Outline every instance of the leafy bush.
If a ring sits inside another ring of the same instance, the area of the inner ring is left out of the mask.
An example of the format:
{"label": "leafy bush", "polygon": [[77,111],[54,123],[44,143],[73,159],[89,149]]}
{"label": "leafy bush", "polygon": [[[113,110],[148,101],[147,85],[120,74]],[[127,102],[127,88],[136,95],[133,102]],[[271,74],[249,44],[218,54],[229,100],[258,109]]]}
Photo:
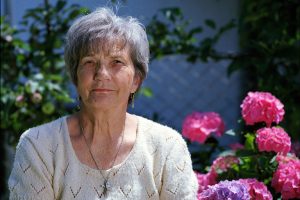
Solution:
{"label": "leafy bush", "polygon": [[[233,199],[241,199],[240,197],[236,197],[234,192],[230,192],[231,183],[236,183],[244,185],[248,185],[248,191],[242,191],[241,195],[244,193],[250,194],[251,199],[257,199],[268,200],[280,198],[287,199],[300,198],[300,179],[299,175],[300,169],[300,160],[295,154],[290,153],[292,148],[290,136],[285,132],[283,128],[275,126],[283,119],[284,110],[281,110],[283,106],[279,100],[269,93],[263,92],[250,92],[241,105],[244,120],[247,125],[254,127],[252,131],[240,133],[245,139],[245,143],[236,149],[224,151],[205,169],[195,169],[199,184],[199,199],[220,199],[215,197],[226,194],[223,198],[228,198],[231,194]],[[217,133],[217,136],[221,136],[223,132],[220,133],[220,120],[218,114],[210,115],[194,113],[187,116],[183,126],[183,135],[189,139],[207,145],[212,141],[208,140],[212,132]],[[215,120],[216,116],[218,116],[218,120]],[[195,159],[193,155],[193,164]]]}
{"label": "leafy bush", "polygon": [[300,95],[300,28],[299,24],[300,18],[300,4],[298,0],[277,1],[269,0],[259,1],[243,0],[241,6],[241,12],[239,20],[240,43],[241,49],[240,55],[236,56],[228,69],[229,73],[239,70],[245,73],[247,80],[246,85],[247,87],[245,91],[269,91],[280,99],[285,103],[285,109],[286,113],[283,125],[294,140],[300,140],[300,105],[299,103]]}
{"label": "leafy bush", "polygon": [[7,134],[10,142],[15,144],[23,131],[30,127],[49,121],[67,113],[68,109],[67,104],[73,102],[67,91],[69,84],[64,68],[63,49],[64,37],[72,20],[82,14],[87,12],[88,10],[77,5],[67,6],[66,1],[62,0],[58,0],[54,6],[46,2],[36,8],[27,10],[21,23],[22,29],[15,29],[8,25],[3,17],[1,17],[1,49],[2,55],[1,66],[1,133]]}

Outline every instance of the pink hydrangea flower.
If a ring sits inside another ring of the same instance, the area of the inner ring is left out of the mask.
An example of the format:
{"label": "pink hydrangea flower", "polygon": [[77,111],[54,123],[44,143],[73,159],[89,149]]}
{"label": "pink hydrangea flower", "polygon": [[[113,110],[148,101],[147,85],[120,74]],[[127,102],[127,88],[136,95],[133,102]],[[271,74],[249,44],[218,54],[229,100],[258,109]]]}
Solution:
{"label": "pink hydrangea flower", "polygon": [[247,125],[252,125],[258,122],[264,122],[266,123],[268,127],[270,127],[272,122],[276,122],[277,124],[282,120],[285,113],[284,109],[284,105],[275,97],[270,93],[266,92],[249,92],[248,94],[241,105],[242,111],[242,116],[245,121]]}
{"label": "pink hydrangea flower", "polygon": [[284,156],[285,155],[277,154],[276,157],[276,161],[279,163],[287,163],[292,160],[299,160],[299,158],[294,154],[288,154]]}
{"label": "pink hydrangea flower", "polygon": [[276,192],[281,193],[283,200],[287,199],[300,198],[300,160],[290,160],[288,163],[280,162],[277,169],[273,175],[272,182],[272,187],[275,188]]}
{"label": "pink hydrangea flower", "polygon": [[259,129],[256,133],[256,142],[258,146],[259,151],[273,151],[278,153],[280,152],[284,154],[285,155],[290,151],[291,147],[291,140],[287,133],[281,128],[275,127],[271,127],[273,128],[263,128]]}
{"label": "pink hydrangea flower", "polygon": [[183,136],[184,136],[192,141],[196,141],[200,143],[204,143],[208,136],[213,132],[217,134],[217,136],[221,136],[223,133],[225,128],[224,123],[220,116],[217,113],[213,112],[207,112],[203,113],[195,112],[186,117],[183,123],[183,127],[182,130]]}
{"label": "pink hydrangea flower", "polygon": [[198,184],[199,186],[198,191],[198,195],[203,191],[208,188],[209,185],[213,185],[217,183],[216,178],[217,178],[217,174],[213,171],[211,171],[205,174],[203,174],[196,172],[195,173],[198,180]]}
{"label": "pink hydrangea flower", "polygon": [[228,170],[226,169],[229,169],[233,164],[237,164],[239,163],[239,159],[237,157],[229,155],[230,156],[221,156],[217,158],[217,159],[213,161],[213,163],[211,167],[211,171],[212,170],[216,172],[221,171],[223,172]]}
{"label": "pink hydrangea flower", "polygon": [[239,181],[247,185],[248,186],[248,190],[251,197],[251,200],[271,200],[273,199],[272,195],[265,184],[261,182],[260,183],[257,179],[253,179],[254,178],[250,179],[239,179]]}

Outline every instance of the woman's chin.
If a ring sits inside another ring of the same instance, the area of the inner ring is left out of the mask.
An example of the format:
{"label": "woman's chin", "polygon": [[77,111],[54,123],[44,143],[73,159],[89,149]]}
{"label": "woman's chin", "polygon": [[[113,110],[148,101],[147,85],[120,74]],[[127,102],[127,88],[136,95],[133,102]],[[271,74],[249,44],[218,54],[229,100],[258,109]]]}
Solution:
{"label": "woman's chin", "polygon": [[113,109],[111,108],[115,107],[113,102],[115,102],[111,99],[107,98],[93,98],[93,99],[87,102],[85,106],[91,109],[96,110],[104,110]]}
{"label": "woman's chin", "polygon": [[[116,98],[112,96],[100,96],[96,95],[91,97],[84,102],[84,106],[88,109],[94,111],[101,111],[112,110],[122,106],[123,104],[121,100]],[[124,104],[125,108],[127,106],[126,101]]]}

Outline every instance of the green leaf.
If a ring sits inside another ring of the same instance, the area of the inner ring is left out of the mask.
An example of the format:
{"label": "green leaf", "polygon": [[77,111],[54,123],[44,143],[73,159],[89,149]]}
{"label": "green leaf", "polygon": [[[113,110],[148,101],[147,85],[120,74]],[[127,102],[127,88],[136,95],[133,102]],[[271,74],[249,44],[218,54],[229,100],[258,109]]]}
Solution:
{"label": "green leaf", "polygon": [[36,74],[32,77],[36,80],[43,80],[44,79],[44,75],[42,73],[38,73]]}
{"label": "green leaf", "polygon": [[205,22],[205,24],[209,27],[213,29],[216,29],[216,25],[214,21],[210,19],[206,19]]}
{"label": "green leaf", "polygon": [[54,105],[50,102],[45,103],[42,107],[43,114],[44,113],[47,115],[49,115],[53,113],[55,109]]}
{"label": "green leaf", "polygon": [[79,9],[79,13],[82,14],[86,14],[90,13],[90,10],[88,8],[84,7],[80,7]]}
{"label": "green leaf", "polygon": [[56,12],[58,12],[64,8],[67,2],[64,0],[58,0],[55,8],[56,10]]}
{"label": "green leaf", "polygon": [[197,27],[190,30],[190,35],[194,35],[194,34],[203,32],[203,28],[201,27]]}
{"label": "green leaf", "polygon": [[235,27],[236,27],[236,25],[235,20],[232,20],[230,21],[226,24],[220,28],[217,35],[218,35],[218,37],[222,34],[229,30],[230,30]]}
{"label": "green leaf", "polygon": [[245,136],[246,139],[245,144],[245,148],[249,150],[255,150],[255,134],[247,133]]}
{"label": "green leaf", "polygon": [[218,156],[218,157],[222,156],[222,157],[235,155],[235,151],[231,150],[224,150],[226,151],[222,151]]}
{"label": "green leaf", "polygon": [[61,90],[61,86],[55,83],[48,81],[46,84],[49,90],[52,91],[50,90],[55,90],[60,91]]}
{"label": "green leaf", "polygon": [[66,78],[61,75],[53,74],[51,74],[47,77],[51,80],[54,81],[58,81],[59,82],[63,80],[63,78]]}
{"label": "green leaf", "polygon": [[153,92],[152,92],[151,88],[147,87],[144,87],[140,89],[139,93],[145,96],[150,98],[151,97],[153,96]]}
{"label": "green leaf", "polygon": [[228,76],[232,75],[232,73],[238,70],[243,68],[244,64],[244,62],[238,59],[234,59],[236,60],[233,60],[230,64],[227,69],[227,76],[230,77]]}
{"label": "green leaf", "polygon": [[245,157],[249,158],[249,156],[252,156],[257,155],[257,152],[256,152],[252,150],[242,149],[240,149],[236,151],[236,155],[239,157]]}
{"label": "green leaf", "polygon": [[277,156],[273,156],[273,157],[270,161],[269,163],[272,164],[272,163],[276,163],[277,162],[276,159]]}
{"label": "green leaf", "polygon": [[229,129],[231,130],[227,130],[224,134],[232,136],[236,136],[237,135],[234,131],[233,129]]}
{"label": "green leaf", "polygon": [[77,17],[82,14],[86,14],[90,11],[86,8],[81,8],[79,9],[75,9],[70,12],[68,17],[71,19],[75,19]]}
{"label": "green leaf", "polygon": [[25,85],[25,90],[26,92],[31,94],[37,91],[39,87],[39,86],[38,82],[32,80],[28,80],[26,84]]}
{"label": "green leaf", "polygon": [[183,18],[182,13],[180,8],[176,7],[173,7],[169,8],[165,8],[161,9],[161,10],[167,19],[168,19],[173,22],[176,22],[177,19],[181,19]]}

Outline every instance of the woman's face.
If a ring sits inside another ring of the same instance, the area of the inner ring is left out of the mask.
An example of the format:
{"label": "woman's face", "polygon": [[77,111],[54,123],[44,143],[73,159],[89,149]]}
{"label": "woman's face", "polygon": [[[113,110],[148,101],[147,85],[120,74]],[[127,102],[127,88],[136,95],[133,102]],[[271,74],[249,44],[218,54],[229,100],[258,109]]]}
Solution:
{"label": "woman's face", "polygon": [[134,93],[138,88],[140,81],[139,77],[135,73],[134,65],[130,57],[129,48],[117,44],[110,46],[110,50],[104,51],[100,51],[100,53],[94,53],[92,52],[81,59],[77,71],[78,84],[77,85],[77,90],[84,105],[91,108],[105,110],[121,106],[127,108],[128,100],[130,93]]}

